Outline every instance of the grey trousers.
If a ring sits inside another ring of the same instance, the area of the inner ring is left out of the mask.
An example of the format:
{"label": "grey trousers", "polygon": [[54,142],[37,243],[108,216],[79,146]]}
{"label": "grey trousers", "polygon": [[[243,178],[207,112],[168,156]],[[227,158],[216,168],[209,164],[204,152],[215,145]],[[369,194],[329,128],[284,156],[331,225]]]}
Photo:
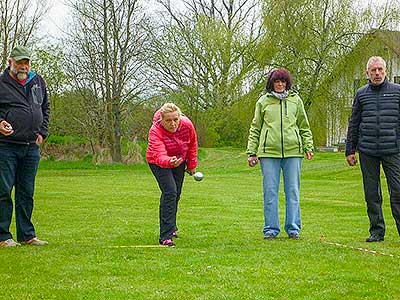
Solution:
{"label": "grey trousers", "polygon": [[380,166],[382,165],[386,178],[389,192],[392,215],[395,221],[399,235],[400,235],[400,154],[377,156],[371,156],[361,152],[360,151],[359,155],[364,187],[365,200],[367,205],[367,212],[370,223],[369,233],[383,237],[385,234],[385,224],[382,209],[382,197],[380,175]]}

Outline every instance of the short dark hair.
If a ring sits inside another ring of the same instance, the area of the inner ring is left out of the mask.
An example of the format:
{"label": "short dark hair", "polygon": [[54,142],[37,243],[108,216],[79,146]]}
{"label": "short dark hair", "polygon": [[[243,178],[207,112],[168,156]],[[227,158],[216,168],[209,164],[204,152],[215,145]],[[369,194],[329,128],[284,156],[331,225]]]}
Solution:
{"label": "short dark hair", "polygon": [[278,69],[273,69],[269,74],[267,78],[266,90],[269,92],[273,91],[273,85],[274,81],[279,80],[285,81],[286,83],[286,90],[290,90],[292,85],[292,82],[290,74],[288,70],[284,68],[276,68]]}

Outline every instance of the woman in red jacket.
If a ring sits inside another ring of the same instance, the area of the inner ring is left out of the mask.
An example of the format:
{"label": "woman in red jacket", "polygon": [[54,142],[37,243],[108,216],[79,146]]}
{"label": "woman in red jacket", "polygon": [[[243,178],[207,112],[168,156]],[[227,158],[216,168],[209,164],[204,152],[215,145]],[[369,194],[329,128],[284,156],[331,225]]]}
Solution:
{"label": "woman in red jacket", "polygon": [[172,237],[178,238],[177,233],[176,218],[178,203],[181,193],[185,171],[192,175],[195,171],[197,166],[197,138],[195,129],[190,119],[182,115],[179,107],[172,103],[166,103],[156,112],[153,118],[153,123],[149,131],[149,141],[146,154],[146,158],[151,170],[157,181],[161,191],[160,204],[160,237],[159,241],[161,245],[170,246],[175,246]]}

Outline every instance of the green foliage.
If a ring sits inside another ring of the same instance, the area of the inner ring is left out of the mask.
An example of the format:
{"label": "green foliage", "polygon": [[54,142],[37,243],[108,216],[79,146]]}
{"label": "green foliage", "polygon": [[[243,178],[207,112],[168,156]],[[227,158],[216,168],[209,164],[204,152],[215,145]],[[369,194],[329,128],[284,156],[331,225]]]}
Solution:
{"label": "green foliage", "polygon": [[154,36],[153,47],[153,58],[150,64],[157,74],[155,85],[160,87],[167,98],[176,103],[183,109],[194,122],[198,130],[200,144],[204,146],[212,146],[220,144],[241,143],[236,138],[241,135],[236,130],[241,130],[235,124],[229,129],[236,128],[234,133],[228,129],[229,113],[231,107],[242,100],[252,89],[258,81],[261,71],[254,58],[262,31],[257,25],[259,18],[257,11],[258,1],[231,1],[225,4],[220,1],[210,2],[195,2],[199,5],[187,6],[185,13],[179,13],[169,6],[167,1],[158,1],[164,4],[166,12],[172,18],[163,21],[163,34]]}
{"label": "green foliage", "polygon": [[[268,30],[263,44],[268,44],[272,41],[275,48],[272,66],[283,66],[290,70],[291,74],[308,111],[312,110],[310,117],[315,143],[319,145],[325,144],[330,124],[335,127],[338,122],[339,114],[343,112],[341,105],[328,106],[328,103],[335,102],[340,97],[327,86],[327,82],[337,81],[342,78],[332,78],[332,72],[341,58],[347,57],[353,48],[361,38],[365,29],[365,19],[355,8],[352,0],[338,1],[331,0],[313,1],[306,0],[284,1],[273,1],[265,0],[263,12],[264,20],[263,24]],[[340,77],[345,73],[351,76],[353,75],[347,70],[340,73]],[[348,67],[352,68],[356,63],[351,61]],[[350,97],[347,93],[345,97]]]}
{"label": "green foliage", "polygon": [[[261,177],[259,167],[248,168],[245,153],[236,149],[200,149],[204,155],[199,167],[206,177],[202,182],[196,182],[190,177],[186,177],[178,214],[179,238],[175,249],[158,247],[158,227],[159,193],[158,186],[147,165],[93,165],[88,163],[42,162],[37,176],[35,206],[33,217],[38,236],[51,242],[47,247],[33,247],[25,246],[15,249],[0,249],[2,265],[0,274],[4,279],[1,287],[7,291],[7,299],[174,299],[227,299],[322,300],[347,299],[358,300],[399,299],[400,291],[396,275],[400,270],[397,260],[400,256],[398,236],[391,218],[387,189],[383,179],[384,213],[387,219],[387,235],[384,243],[367,244],[363,241],[368,235],[368,222],[363,196],[360,169],[346,167],[343,153],[320,153],[313,160],[303,162],[301,200],[303,228],[300,241],[289,240],[284,233],[274,241],[263,240],[262,230],[263,220]],[[281,188],[279,205],[282,223],[284,216],[284,195]],[[375,253],[363,251],[367,248]]]}
{"label": "green foliage", "polygon": [[[50,133],[57,135],[79,135],[95,141],[99,143],[105,135],[102,132],[104,118],[99,111],[97,105],[93,103],[89,104],[82,95],[85,91],[69,91],[62,94],[57,104],[57,108],[51,111]],[[91,93],[88,90],[87,93]]]}
{"label": "green foliage", "polygon": [[[96,164],[108,164],[113,163],[109,149],[93,144],[87,139],[80,136],[62,136],[50,135],[41,148],[42,158],[51,161],[59,160],[72,161],[91,161]],[[138,164],[143,163],[145,156],[145,151],[146,143],[143,142],[139,143],[135,141],[122,140],[122,154],[123,158],[121,163],[128,164]]]}
{"label": "green foliage", "polygon": [[137,142],[127,141],[126,144],[125,148],[126,154],[123,159],[123,162],[128,164],[137,163],[142,163],[144,160],[144,158],[141,145],[140,146]]}
{"label": "green foliage", "polygon": [[142,11],[138,1],[129,1],[131,2],[108,0],[103,1],[89,0],[83,1],[69,1],[73,21],[69,24],[71,28],[64,43],[68,48],[68,56],[65,62],[65,66],[75,91],[80,95],[82,111],[84,113],[83,126],[87,127],[86,135],[95,143],[106,147],[95,153],[97,157],[101,157],[101,161],[110,154],[113,162],[122,162],[121,141],[123,136],[122,129],[126,117],[127,103],[135,103],[140,99],[139,95],[144,91],[147,75],[143,75],[148,54],[148,32],[146,31],[147,17]]}
{"label": "green foliage", "polygon": [[[395,33],[371,41],[370,35],[384,29],[396,29],[400,15],[399,2],[394,0],[382,1],[374,10],[371,6],[359,7],[352,0],[261,0],[204,1],[196,0],[186,1],[185,10],[167,0],[156,0],[160,5],[161,12],[156,12],[151,27],[136,1],[123,6],[123,1],[99,1],[85,0],[70,2],[74,19],[66,51],[60,46],[45,46],[38,48],[33,69],[44,76],[48,84],[52,109],[50,127],[51,135],[82,135],[91,144],[92,154],[101,149],[116,158],[123,147],[121,140],[146,140],[154,111],[166,102],[175,102],[196,126],[200,145],[209,147],[229,145],[242,146],[246,144],[248,129],[253,115],[255,103],[264,90],[266,73],[273,67],[287,67],[292,74],[295,87],[299,92],[306,106],[316,145],[334,144],[343,140],[352,97],[354,76],[361,78],[367,56],[379,54],[391,61],[397,60],[395,50],[392,54],[387,49],[397,49],[398,39]],[[400,66],[388,66],[396,71]]]}
{"label": "green foliage", "polygon": [[296,86],[300,87],[300,92],[307,108],[313,103],[316,91],[325,77],[329,75],[339,58],[347,55],[362,35],[356,33],[362,32],[362,23],[359,16],[353,7],[353,1],[349,0],[341,1],[324,0],[320,1],[299,0],[291,1],[274,1],[264,0],[264,25],[267,29],[264,45],[274,41],[276,57],[272,61],[274,66],[283,66],[289,69],[293,76]]}
{"label": "green foliage", "polygon": [[61,145],[70,144],[74,144],[78,146],[83,145],[87,142],[83,137],[77,136],[65,136],[51,135],[47,138],[46,142],[52,144],[57,144]]}
{"label": "green foliage", "polygon": [[40,48],[36,49],[35,56],[32,61],[33,63],[32,67],[35,72],[39,74],[45,79],[48,90],[51,107],[53,111],[57,109],[57,103],[60,96],[64,89],[67,82],[68,78],[63,69],[63,60],[66,59],[61,46],[51,45],[47,45]]}
{"label": "green foliage", "polygon": [[146,155],[147,145],[148,147],[148,142],[146,141],[139,141],[136,143],[140,146],[142,158],[145,159]]}
{"label": "green foliage", "polygon": [[147,141],[148,132],[152,124],[153,118],[154,113],[162,106],[163,102],[158,99],[150,99],[147,101],[143,101],[139,103],[127,103],[127,112],[125,117],[122,123],[122,135],[127,139],[134,141]]}
{"label": "green foliage", "polygon": [[[345,137],[348,120],[351,112],[352,102],[357,89],[366,84],[367,80],[365,72],[367,60],[373,55],[377,55],[383,57],[388,63],[387,75],[390,81],[394,80],[395,70],[399,67],[393,64],[397,61],[395,52],[388,51],[387,45],[390,41],[395,40],[400,36],[398,32],[387,31],[383,30],[373,30],[359,40],[356,46],[352,48],[351,52],[337,60],[329,76],[325,77],[317,90],[315,100],[317,105],[313,105],[310,110],[310,120],[317,141],[325,141],[329,139],[330,144],[336,144],[343,141]],[[319,135],[316,135],[316,129],[321,135],[322,139],[318,139]],[[320,126],[321,123],[326,124],[326,127]],[[394,49],[398,46],[392,47]]]}
{"label": "green foliage", "polygon": [[87,159],[92,154],[88,145],[88,141],[84,138],[79,136],[64,136],[50,135],[45,141],[41,147],[41,153],[42,159],[53,161],[57,160],[76,161]]}

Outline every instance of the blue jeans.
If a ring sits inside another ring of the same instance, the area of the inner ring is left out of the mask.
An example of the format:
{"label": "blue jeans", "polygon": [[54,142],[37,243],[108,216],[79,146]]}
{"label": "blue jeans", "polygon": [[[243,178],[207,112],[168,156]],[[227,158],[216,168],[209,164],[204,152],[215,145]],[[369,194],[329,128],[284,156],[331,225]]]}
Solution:
{"label": "blue jeans", "polygon": [[178,207],[178,202],[179,202],[183,184],[185,171],[185,163],[182,163],[181,165],[175,168],[162,168],[154,164],[149,164],[149,166],[158,183],[161,193],[159,210],[160,226],[160,242],[169,239],[173,237],[172,233],[177,230],[176,219]]}
{"label": "blue jeans", "polygon": [[33,206],[33,200],[35,180],[36,175],[40,158],[39,148],[36,144],[24,145],[0,142],[0,240],[6,240],[13,237],[9,230],[13,212],[13,204],[11,196],[12,189],[15,189],[16,232],[18,241],[26,241],[36,236],[34,227],[31,221]]}
{"label": "blue jeans", "polygon": [[302,161],[302,158],[298,157],[292,157],[288,158],[260,158],[260,162],[263,179],[264,205],[264,220],[265,222],[263,230],[264,234],[270,234],[276,237],[280,232],[280,224],[278,208],[278,202],[280,178],[281,169],[283,172],[284,188],[286,201],[285,230],[288,235],[297,233],[299,233],[301,228],[300,205],[300,173]]}

